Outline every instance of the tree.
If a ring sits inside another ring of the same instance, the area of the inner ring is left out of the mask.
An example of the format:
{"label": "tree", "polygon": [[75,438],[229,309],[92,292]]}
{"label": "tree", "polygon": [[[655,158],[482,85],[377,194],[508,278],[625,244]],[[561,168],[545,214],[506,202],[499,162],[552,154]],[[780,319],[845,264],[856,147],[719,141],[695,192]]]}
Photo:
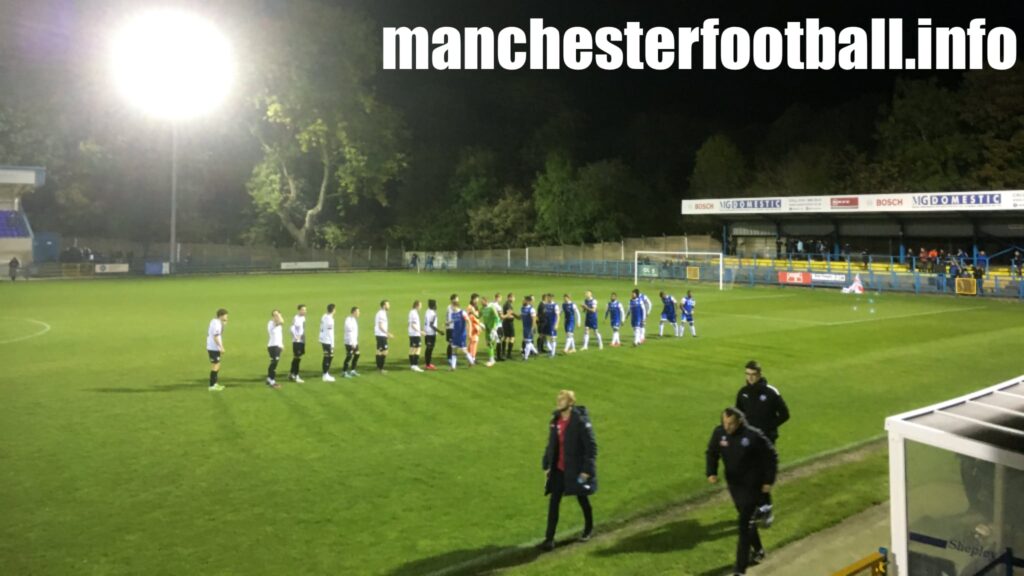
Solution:
{"label": "tree", "polygon": [[379,48],[374,26],[355,13],[305,0],[289,3],[289,18],[263,22],[263,28],[255,33],[251,61],[256,63],[250,74],[251,102],[257,114],[250,128],[262,147],[263,158],[253,171],[247,186],[255,204],[261,211],[274,213],[291,238],[300,246],[307,246],[314,237],[328,238],[331,243],[343,240],[335,228],[318,232],[316,227],[332,224],[322,222],[322,215],[331,208],[342,218],[347,207],[368,199],[387,206],[389,185],[405,167],[403,124],[398,114],[375,98],[370,82],[377,67]]}
{"label": "tree", "polygon": [[522,246],[532,239],[532,230],[534,219],[533,207],[530,198],[514,187],[509,186],[504,189],[500,199],[493,203],[482,203],[468,209],[469,236],[475,248]]}
{"label": "tree", "polygon": [[582,235],[576,212],[578,207],[574,201],[575,170],[572,164],[564,154],[552,153],[547,158],[544,171],[538,174],[533,185],[533,198],[537,216],[536,231],[541,238],[561,244],[582,242]]}
{"label": "tree", "polygon": [[694,170],[690,180],[690,196],[698,198],[721,197],[732,197],[737,195],[746,187],[748,180],[747,162],[738,147],[726,135],[716,134],[707,139],[697,152]]}
{"label": "tree", "polygon": [[1024,186],[1024,100],[1021,96],[1024,91],[1024,67],[1019,66],[1006,72],[989,70],[968,73],[964,80],[961,118],[975,136],[978,153],[977,161],[970,171],[970,179],[986,189],[1018,189]]}
{"label": "tree", "polygon": [[977,162],[978,153],[967,128],[961,121],[961,108],[964,104],[959,94],[941,86],[934,80],[924,81],[897,81],[891,105],[886,117],[878,126],[878,162],[884,166],[880,169],[894,176],[883,191],[932,191],[969,189],[976,184],[971,177],[971,166]]}

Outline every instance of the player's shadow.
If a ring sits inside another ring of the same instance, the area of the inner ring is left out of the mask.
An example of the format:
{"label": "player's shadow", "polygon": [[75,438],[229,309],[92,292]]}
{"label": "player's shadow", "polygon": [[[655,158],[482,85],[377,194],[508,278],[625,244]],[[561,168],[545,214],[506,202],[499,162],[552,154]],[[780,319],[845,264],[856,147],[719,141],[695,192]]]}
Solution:
{"label": "player's shadow", "polygon": [[621,540],[614,545],[596,552],[596,556],[609,556],[632,553],[667,553],[692,549],[697,545],[736,534],[736,522],[724,520],[705,525],[694,519],[683,519],[632,535]]}
{"label": "player's shadow", "polygon": [[[464,576],[485,574],[501,569],[526,564],[536,559],[542,553],[534,548],[526,548],[488,546],[476,549],[457,550],[430,557],[415,560],[400,566],[389,572],[389,576],[416,576],[444,571],[449,576]],[[452,568],[465,564],[464,568]]]}
{"label": "player's shadow", "polygon": [[[188,382],[183,382],[160,384],[154,384],[147,386],[119,387],[110,387],[92,388],[88,390],[99,393],[120,394],[168,393],[186,391],[204,391],[208,386],[208,379],[204,378]],[[218,381],[223,384],[238,385],[261,385],[259,381],[252,378],[238,378],[222,378]]]}

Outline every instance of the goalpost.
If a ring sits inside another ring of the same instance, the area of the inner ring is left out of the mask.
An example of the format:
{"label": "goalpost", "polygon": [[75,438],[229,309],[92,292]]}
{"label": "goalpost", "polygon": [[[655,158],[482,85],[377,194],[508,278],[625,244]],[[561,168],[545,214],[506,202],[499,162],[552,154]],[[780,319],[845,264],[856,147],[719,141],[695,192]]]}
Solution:
{"label": "goalpost", "polygon": [[[724,255],[720,252],[662,251],[649,251],[642,250],[634,252],[634,286],[638,285],[641,278],[672,278],[699,281],[714,280],[706,277],[706,269],[708,265],[717,268],[717,278],[719,290],[724,290]],[[676,273],[681,265],[684,274],[680,277]],[[666,271],[666,263],[670,265]]]}

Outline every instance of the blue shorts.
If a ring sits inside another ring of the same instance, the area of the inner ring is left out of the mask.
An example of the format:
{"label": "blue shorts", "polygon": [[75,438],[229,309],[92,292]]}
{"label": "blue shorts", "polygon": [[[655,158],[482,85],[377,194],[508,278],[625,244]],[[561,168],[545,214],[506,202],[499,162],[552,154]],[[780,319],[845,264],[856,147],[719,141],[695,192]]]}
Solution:
{"label": "blue shorts", "polygon": [[465,331],[461,332],[453,332],[452,337],[450,343],[453,348],[466,348],[467,339],[467,335]]}
{"label": "blue shorts", "polygon": [[661,320],[664,321],[675,323],[676,321],[676,315],[673,313],[662,312],[661,316]]}
{"label": "blue shorts", "polygon": [[691,314],[684,314],[683,316],[683,320],[684,322],[693,323],[693,315]]}
{"label": "blue shorts", "polygon": [[585,320],[585,328],[596,330],[598,329],[598,321],[596,316],[592,317],[587,317]]}
{"label": "blue shorts", "polygon": [[570,333],[574,332],[575,328],[575,324],[573,323],[567,323],[565,326],[565,331],[566,333]]}
{"label": "blue shorts", "polygon": [[533,332],[532,328],[524,328],[523,333],[523,340],[527,342],[532,342],[533,338]]}

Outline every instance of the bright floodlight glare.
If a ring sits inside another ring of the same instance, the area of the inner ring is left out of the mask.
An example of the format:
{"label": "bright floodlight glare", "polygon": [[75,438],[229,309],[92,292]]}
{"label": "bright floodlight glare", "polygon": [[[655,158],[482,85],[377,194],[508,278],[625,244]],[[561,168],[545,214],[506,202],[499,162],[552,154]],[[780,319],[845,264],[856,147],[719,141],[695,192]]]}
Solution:
{"label": "bright floodlight glare", "polygon": [[112,45],[112,66],[117,87],[128,100],[153,116],[171,120],[182,120],[202,115],[217,106],[227,96],[234,77],[234,60],[229,42],[211,23],[199,16],[180,11],[167,9],[147,12],[128,20],[115,35]]}

